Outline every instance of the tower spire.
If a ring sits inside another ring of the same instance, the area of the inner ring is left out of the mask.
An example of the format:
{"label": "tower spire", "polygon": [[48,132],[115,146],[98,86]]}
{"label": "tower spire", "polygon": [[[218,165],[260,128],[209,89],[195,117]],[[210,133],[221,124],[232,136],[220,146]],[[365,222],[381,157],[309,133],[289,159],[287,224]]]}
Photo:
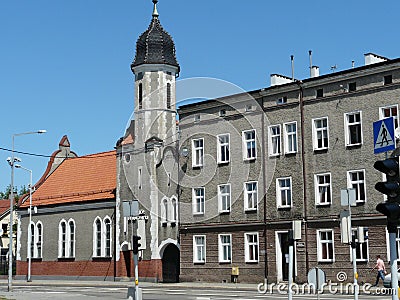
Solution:
{"label": "tower spire", "polygon": [[156,18],[159,16],[157,9],[157,6],[158,0],[152,0],[153,4],[154,2],[154,7],[152,16]]}

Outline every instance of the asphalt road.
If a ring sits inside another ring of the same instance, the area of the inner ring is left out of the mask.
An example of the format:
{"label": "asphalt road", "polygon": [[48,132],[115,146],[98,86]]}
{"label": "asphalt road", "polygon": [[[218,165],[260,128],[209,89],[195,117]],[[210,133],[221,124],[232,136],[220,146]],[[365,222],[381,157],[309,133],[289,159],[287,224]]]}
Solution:
{"label": "asphalt road", "polygon": [[[63,286],[42,286],[29,285],[25,286],[15,286],[13,292],[7,292],[7,287],[3,286],[0,289],[0,299],[29,300],[49,299],[53,300],[76,299],[102,299],[106,300],[117,299],[127,299],[127,295],[128,289],[124,287],[106,287],[99,286],[85,287]],[[283,295],[275,293],[271,294],[259,294],[257,290],[253,291],[236,289],[235,290],[225,289],[211,289],[213,288],[204,289],[173,287],[166,288],[158,287],[143,287],[143,300],[165,300],[169,299],[174,300],[232,300],[237,299],[243,300],[266,299],[288,299],[287,295]],[[329,300],[342,299],[347,300],[354,299],[354,295],[339,295],[323,294],[319,296],[319,300]],[[392,296],[363,295],[359,295],[360,300],[366,299],[383,300],[389,300]],[[317,299],[317,295],[294,295],[292,299]]]}

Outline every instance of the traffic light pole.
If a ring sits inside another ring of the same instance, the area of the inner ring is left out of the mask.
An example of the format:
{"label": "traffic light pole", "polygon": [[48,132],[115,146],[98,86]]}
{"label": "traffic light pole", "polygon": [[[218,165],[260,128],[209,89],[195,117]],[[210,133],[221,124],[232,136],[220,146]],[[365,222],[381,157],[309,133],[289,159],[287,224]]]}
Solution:
{"label": "traffic light pole", "polygon": [[349,234],[352,238],[351,243],[352,254],[353,274],[354,296],[354,300],[358,300],[359,289],[358,280],[357,266],[356,255],[356,239],[355,235],[352,234],[351,217],[351,206],[349,194],[349,190],[347,190],[348,209],[350,217],[350,230]]}
{"label": "traffic light pole", "polygon": [[134,258],[135,272],[135,300],[141,300],[141,296],[139,290],[139,284],[138,267],[138,254],[134,254]]}
{"label": "traffic light pole", "polygon": [[391,279],[391,286],[393,290],[392,295],[392,300],[398,300],[398,282],[397,261],[397,256],[396,241],[396,237],[397,233],[395,232],[389,232],[390,255],[390,259]]}
{"label": "traffic light pole", "polygon": [[289,257],[289,261],[288,288],[288,300],[292,300],[292,296],[293,292],[292,288],[293,282],[293,263],[294,257],[293,253],[294,243],[293,234],[293,230],[289,230],[289,254],[288,252]]}

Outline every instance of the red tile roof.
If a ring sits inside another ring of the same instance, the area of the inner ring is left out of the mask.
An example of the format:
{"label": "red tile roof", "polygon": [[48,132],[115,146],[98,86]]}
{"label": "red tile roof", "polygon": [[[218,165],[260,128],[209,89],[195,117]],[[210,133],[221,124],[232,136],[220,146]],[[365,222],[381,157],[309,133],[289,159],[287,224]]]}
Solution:
{"label": "red tile roof", "polygon": [[5,212],[10,209],[10,200],[6,199],[1,199],[0,202],[0,215],[1,215]]}
{"label": "red tile roof", "polygon": [[[77,202],[103,200],[115,198],[116,180],[116,150],[100,153],[79,157],[66,159],[61,164],[39,187],[32,195],[32,205],[39,206],[61,204]],[[20,207],[29,207],[29,201],[24,201]]]}

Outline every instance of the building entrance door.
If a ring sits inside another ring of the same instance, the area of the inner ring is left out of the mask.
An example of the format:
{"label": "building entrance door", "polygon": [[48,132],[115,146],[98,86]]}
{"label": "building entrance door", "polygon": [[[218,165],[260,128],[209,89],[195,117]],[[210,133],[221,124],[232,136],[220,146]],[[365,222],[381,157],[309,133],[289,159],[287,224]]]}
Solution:
{"label": "building entrance door", "polygon": [[286,281],[288,280],[289,268],[289,236],[287,231],[283,232],[276,232],[276,254],[277,276],[277,281]]}
{"label": "building entrance door", "polygon": [[173,244],[169,244],[165,249],[163,253],[162,262],[162,266],[163,282],[166,283],[170,283],[179,282],[180,266],[180,255],[178,247]]}

